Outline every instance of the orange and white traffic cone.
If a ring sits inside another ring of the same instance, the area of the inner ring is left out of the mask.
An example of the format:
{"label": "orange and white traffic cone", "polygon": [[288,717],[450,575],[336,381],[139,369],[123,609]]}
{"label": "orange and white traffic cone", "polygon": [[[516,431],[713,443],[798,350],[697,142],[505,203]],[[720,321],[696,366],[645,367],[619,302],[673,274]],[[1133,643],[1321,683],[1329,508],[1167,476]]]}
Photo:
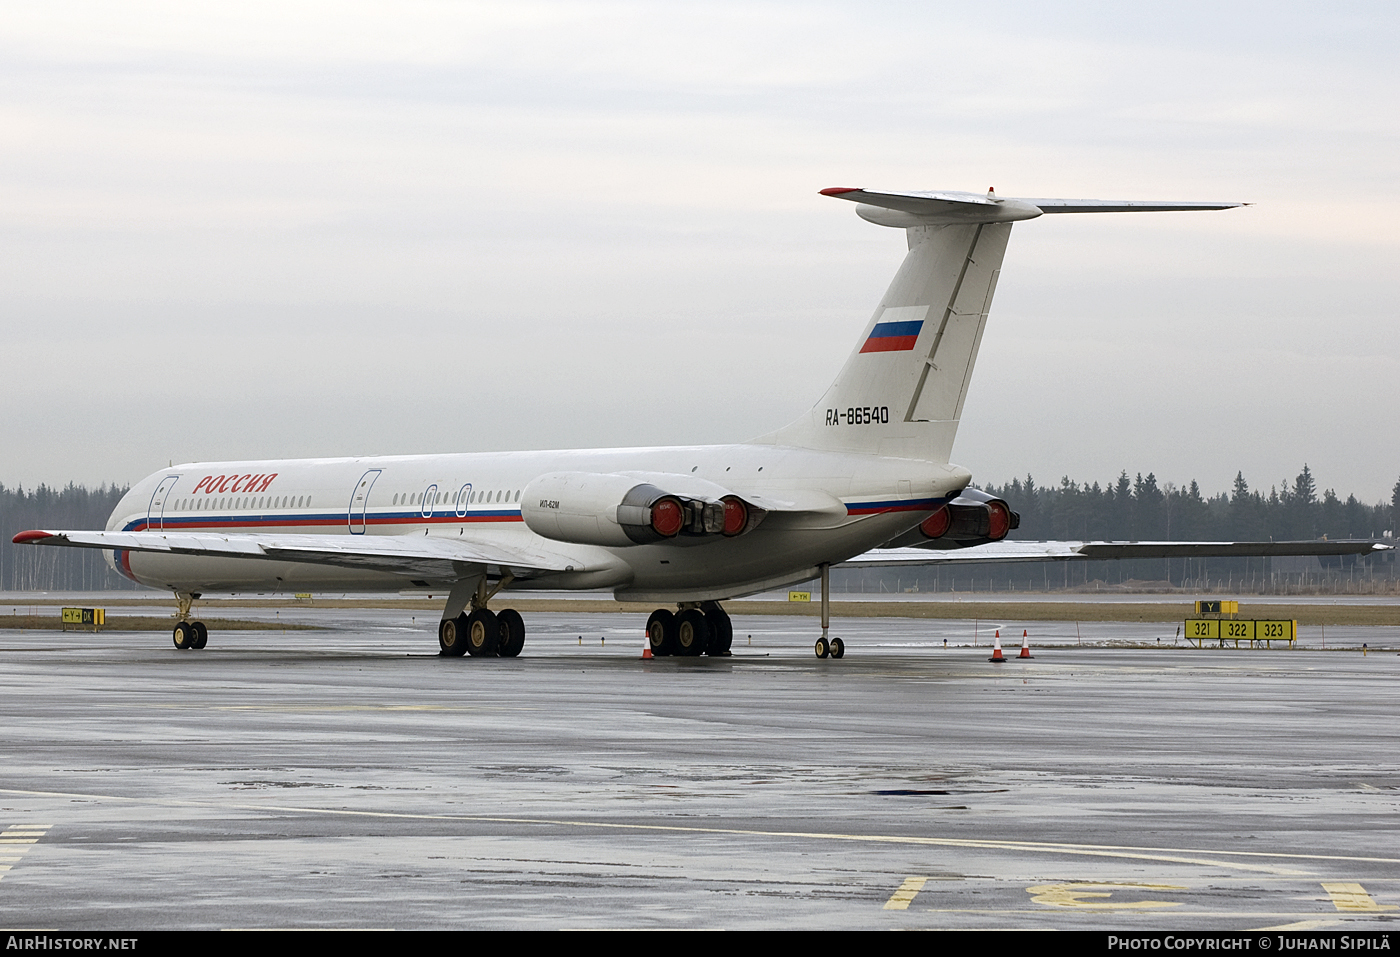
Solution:
{"label": "orange and white traffic cone", "polygon": [[988,660],[991,662],[999,663],[1005,661],[1000,644],[999,633],[999,628],[995,634],[993,654]]}
{"label": "orange and white traffic cone", "polygon": [[644,630],[644,635],[643,652],[641,658],[645,660],[653,659],[653,654],[650,645],[649,633],[648,635]]}
{"label": "orange and white traffic cone", "polygon": [[1023,643],[1018,658],[1023,659],[1029,659],[1033,658],[1028,647],[1028,630],[1023,630]]}

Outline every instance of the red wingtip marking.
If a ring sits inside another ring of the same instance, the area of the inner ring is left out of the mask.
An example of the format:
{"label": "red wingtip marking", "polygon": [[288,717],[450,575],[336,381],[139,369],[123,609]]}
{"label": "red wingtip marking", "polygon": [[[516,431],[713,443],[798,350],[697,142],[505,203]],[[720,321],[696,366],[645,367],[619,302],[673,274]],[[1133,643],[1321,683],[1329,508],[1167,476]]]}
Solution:
{"label": "red wingtip marking", "polygon": [[860,188],[842,187],[831,187],[819,191],[820,194],[829,196],[860,191]]}
{"label": "red wingtip marking", "polygon": [[47,538],[54,537],[50,532],[39,530],[21,531],[13,537],[12,544],[26,544],[42,540]]}

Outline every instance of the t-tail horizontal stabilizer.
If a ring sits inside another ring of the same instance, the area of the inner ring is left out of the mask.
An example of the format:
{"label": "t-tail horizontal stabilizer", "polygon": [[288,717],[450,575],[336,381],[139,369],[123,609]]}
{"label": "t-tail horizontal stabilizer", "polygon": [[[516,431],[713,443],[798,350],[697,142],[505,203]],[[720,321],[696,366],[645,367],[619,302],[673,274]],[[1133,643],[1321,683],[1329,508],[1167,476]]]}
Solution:
{"label": "t-tail horizontal stabilizer", "polygon": [[986,194],[955,191],[897,191],[842,187],[823,189],[821,194],[859,203],[856,213],[866,220],[881,225],[905,228],[923,226],[980,223],[1008,223],[1036,218],[1044,214],[1073,213],[1193,211],[1226,209],[1249,205],[1244,203],[1100,200],[1086,199],[1000,198],[990,188]]}

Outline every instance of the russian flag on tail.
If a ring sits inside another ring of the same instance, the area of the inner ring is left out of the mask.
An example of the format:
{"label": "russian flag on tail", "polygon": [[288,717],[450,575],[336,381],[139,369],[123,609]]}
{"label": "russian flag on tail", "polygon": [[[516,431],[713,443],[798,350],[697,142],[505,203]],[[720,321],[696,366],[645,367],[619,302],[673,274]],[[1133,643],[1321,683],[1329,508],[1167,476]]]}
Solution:
{"label": "russian flag on tail", "polygon": [[863,353],[899,351],[908,351],[914,348],[924,320],[911,320],[909,321],[879,322],[875,324],[869,336],[859,352]]}

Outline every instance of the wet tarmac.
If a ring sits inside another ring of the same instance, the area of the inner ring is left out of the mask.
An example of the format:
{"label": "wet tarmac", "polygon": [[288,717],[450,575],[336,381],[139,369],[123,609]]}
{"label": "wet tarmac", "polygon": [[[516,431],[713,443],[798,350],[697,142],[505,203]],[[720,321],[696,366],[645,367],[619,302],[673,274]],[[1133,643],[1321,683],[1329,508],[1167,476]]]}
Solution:
{"label": "wet tarmac", "polygon": [[[815,659],[811,619],[736,617],[733,658],[640,660],[644,619],[634,615],[534,613],[524,655],[516,660],[437,658],[432,621],[396,610],[279,609],[268,630],[213,634],[204,652],[178,652],[163,634],[1,631],[0,922],[13,928],[852,928],[1387,929],[1400,920],[1400,656],[1345,650],[1188,650],[1162,625],[1001,624],[1011,662],[988,663],[986,622],[873,619],[836,623],[849,651],[842,661]],[[325,632],[279,632],[281,617],[329,625]],[[1015,660],[1022,627],[1033,632],[1032,660]]]}

